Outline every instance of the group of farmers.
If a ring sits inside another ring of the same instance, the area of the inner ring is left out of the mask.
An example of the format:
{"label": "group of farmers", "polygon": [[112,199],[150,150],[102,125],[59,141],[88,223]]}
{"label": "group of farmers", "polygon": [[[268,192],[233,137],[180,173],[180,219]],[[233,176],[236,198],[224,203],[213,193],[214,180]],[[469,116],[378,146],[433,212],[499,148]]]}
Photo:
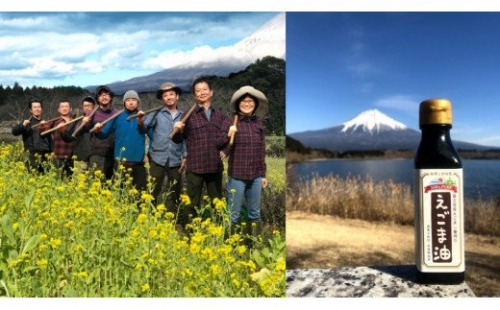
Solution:
{"label": "group of farmers", "polygon": [[[267,112],[267,98],[262,92],[251,86],[243,86],[234,93],[230,99],[231,109],[234,113],[232,118],[212,107],[213,90],[209,78],[199,77],[192,84],[191,89],[195,102],[187,112],[181,111],[177,103],[183,91],[170,81],[159,86],[155,97],[162,102],[161,106],[148,110],[141,110],[141,98],[136,90],[128,90],[123,96],[123,110],[112,106],[114,94],[108,86],[97,86],[94,97],[88,96],[81,101],[82,116],[73,118],[71,105],[68,100],[60,100],[58,108],[59,117],[45,121],[42,116],[42,101],[34,99],[29,102],[30,117],[12,128],[12,135],[22,135],[24,147],[29,154],[28,169],[43,173],[47,166],[44,161],[50,160],[61,172],[63,178],[70,176],[74,171],[101,170],[107,179],[111,179],[119,165],[125,166],[130,173],[133,184],[138,191],[146,190],[149,175],[153,181],[153,196],[157,205],[164,204],[168,211],[178,215],[176,225],[181,230],[188,232],[187,225],[197,216],[205,216],[196,212],[202,208],[204,189],[213,205],[215,198],[222,199],[224,159],[228,161],[227,202],[231,218],[231,234],[237,230],[256,238],[263,232],[260,208],[262,191],[267,185],[265,155],[265,137],[262,119]],[[180,195],[184,184],[190,201],[189,205],[180,208]],[[244,223],[240,223],[242,207],[245,200],[247,212]]]}

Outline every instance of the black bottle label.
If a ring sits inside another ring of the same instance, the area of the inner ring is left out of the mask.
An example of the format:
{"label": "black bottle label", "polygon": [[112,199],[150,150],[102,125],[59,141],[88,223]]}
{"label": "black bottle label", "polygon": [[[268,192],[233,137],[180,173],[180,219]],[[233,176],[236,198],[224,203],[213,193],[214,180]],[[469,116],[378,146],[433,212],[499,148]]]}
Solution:
{"label": "black bottle label", "polygon": [[463,210],[463,170],[459,169],[415,169],[416,208],[415,213],[416,261],[417,269],[422,272],[465,272],[464,245]]}

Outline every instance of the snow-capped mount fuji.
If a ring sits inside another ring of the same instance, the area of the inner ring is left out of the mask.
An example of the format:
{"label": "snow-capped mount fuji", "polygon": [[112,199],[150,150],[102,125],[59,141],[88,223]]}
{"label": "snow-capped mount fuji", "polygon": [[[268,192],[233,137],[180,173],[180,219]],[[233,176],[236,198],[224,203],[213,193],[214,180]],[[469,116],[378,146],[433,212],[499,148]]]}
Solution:
{"label": "snow-capped mount fuji", "polygon": [[[357,116],[337,126],[319,130],[307,131],[287,134],[288,136],[298,141],[307,147],[317,149],[324,149],[337,152],[353,151],[392,150],[405,150],[416,151],[420,142],[421,132],[413,129],[377,110],[369,110],[361,113]],[[453,142],[456,148],[460,150],[485,150],[493,148],[491,147],[454,140]]]}
{"label": "snow-capped mount fuji", "polygon": [[[172,82],[184,90],[188,91],[194,78],[203,75],[212,75],[225,77],[232,73],[239,72],[258,59],[268,56],[285,59],[286,43],[286,13],[279,13],[246,38],[244,38],[233,45],[212,49],[205,47],[201,47],[205,52],[202,57],[198,57],[195,59],[186,60],[173,67],[162,70],[149,75],[137,77],[128,80],[115,82],[106,84],[117,94],[122,94],[130,89],[134,89],[139,92],[147,92],[156,91],[157,87],[166,81]],[[86,87],[86,89],[92,92],[98,87],[96,85]]]}
{"label": "snow-capped mount fuji", "polygon": [[390,130],[403,130],[408,128],[405,125],[399,122],[379,111],[375,109],[363,112],[356,117],[342,124],[343,127],[341,131],[346,133],[361,130],[365,132],[369,132],[370,134],[377,133],[381,131]]}

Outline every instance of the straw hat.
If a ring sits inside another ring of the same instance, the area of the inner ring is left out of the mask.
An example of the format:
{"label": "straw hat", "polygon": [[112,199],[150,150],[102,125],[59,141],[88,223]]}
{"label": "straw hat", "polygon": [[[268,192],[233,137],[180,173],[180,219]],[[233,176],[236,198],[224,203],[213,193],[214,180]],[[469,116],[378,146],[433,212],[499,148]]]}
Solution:
{"label": "straw hat", "polygon": [[167,83],[163,83],[159,88],[156,93],[156,98],[161,100],[162,98],[162,94],[167,91],[173,90],[174,91],[179,95],[183,92],[182,91],[179,87],[172,83],[168,82]]}
{"label": "straw hat", "polygon": [[251,86],[243,86],[234,93],[230,101],[230,105],[237,113],[238,109],[236,105],[240,100],[243,97],[248,94],[254,97],[259,101],[256,104],[256,108],[254,114],[260,119],[264,118],[268,111],[268,101],[265,95],[260,91]]}

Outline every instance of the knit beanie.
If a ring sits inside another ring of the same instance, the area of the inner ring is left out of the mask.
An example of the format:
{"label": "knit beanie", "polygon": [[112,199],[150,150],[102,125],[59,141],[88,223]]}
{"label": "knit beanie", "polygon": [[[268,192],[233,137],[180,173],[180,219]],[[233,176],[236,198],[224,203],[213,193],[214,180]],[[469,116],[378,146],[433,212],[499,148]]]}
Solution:
{"label": "knit beanie", "polygon": [[126,92],[123,97],[123,102],[124,106],[125,104],[126,99],[133,98],[137,99],[139,103],[140,104],[141,104],[141,100],[138,94],[135,90],[130,90]]}

